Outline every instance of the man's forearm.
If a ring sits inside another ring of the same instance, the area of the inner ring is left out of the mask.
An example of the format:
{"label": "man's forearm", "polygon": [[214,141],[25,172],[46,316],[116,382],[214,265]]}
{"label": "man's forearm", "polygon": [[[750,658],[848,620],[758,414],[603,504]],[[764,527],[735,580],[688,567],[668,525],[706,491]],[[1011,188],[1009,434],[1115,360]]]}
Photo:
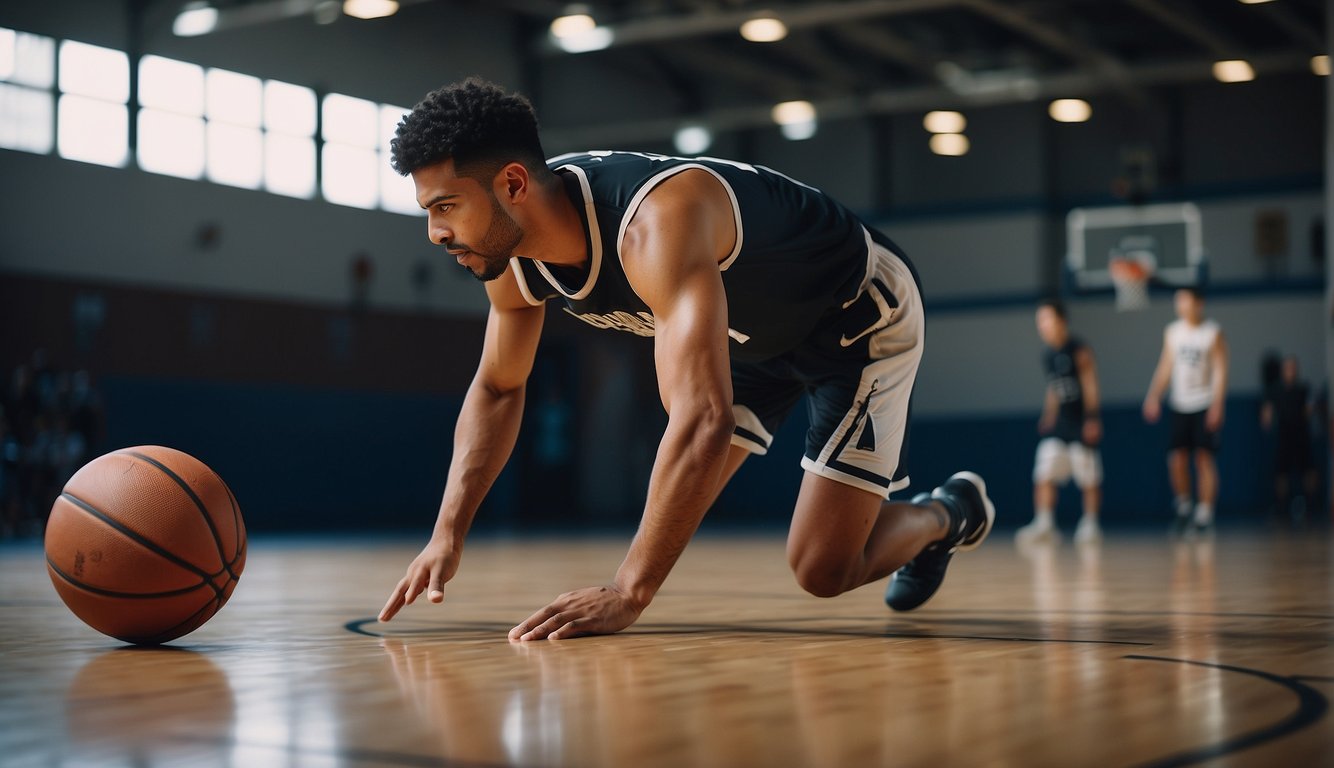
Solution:
{"label": "man's forearm", "polygon": [[729,447],[733,426],[729,415],[725,418],[702,418],[670,422],[662,440],[654,466],[644,515],[632,545],[615,578],[616,585],[642,607],[650,602],[685,548],[701,521],[713,497]]}
{"label": "man's forearm", "polygon": [[517,438],[524,404],[524,388],[519,388],[501,393],[492,391],[474,381],[467,394],[455,428],[454,449],[434,534],[461,540],[466,535],[476,511],[510,456]]}

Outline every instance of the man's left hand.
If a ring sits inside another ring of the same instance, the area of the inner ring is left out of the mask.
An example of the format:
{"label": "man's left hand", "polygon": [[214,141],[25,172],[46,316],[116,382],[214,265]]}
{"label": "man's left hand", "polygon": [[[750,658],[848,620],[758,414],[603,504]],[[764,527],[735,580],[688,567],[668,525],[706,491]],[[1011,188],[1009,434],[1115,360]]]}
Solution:
{"label": "man's left hand", "polygon": [[587,635],[614,633],[633,624],[644,608],[614,586],[593,587],[567,592],[511,630],[508,636],[511,641],[551,639],[564,639]]}

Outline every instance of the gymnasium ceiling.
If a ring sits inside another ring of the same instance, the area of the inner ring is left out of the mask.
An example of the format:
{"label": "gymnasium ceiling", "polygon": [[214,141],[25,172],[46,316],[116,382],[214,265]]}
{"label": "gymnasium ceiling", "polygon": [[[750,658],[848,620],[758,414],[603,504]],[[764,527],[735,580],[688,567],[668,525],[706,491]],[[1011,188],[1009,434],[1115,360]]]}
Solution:
{"label": "gymnasium ceiling", "polygon": [[[531,48],[538,57],[590,56],[606,67],[655,71],[657,78],[673,84],[682,103],[711,115],[713,123],[767,121],[770,105],[792,98],[815,101],[822,115],[888,113],[1115,93],[1135,103],[1153,86],[1212,81],[1215,60],[1246,59],[1259,77],[1282,72],[1310,72],[1312,56],[1327,52],[1325,0],[1281,0],[1251,5],[1235,0],[838,0],[770,2],[750,0],[594,0],[582,3],[596,20],[614,32],[612,45],[595,53],[562,53],[545,34],[547,20],[563,14],[570,5],[552,0],[489,0],[481,5],[502,6],[531,20],[536,30]],[[748,42],[737,32],[742,22],[769,11],[788,26],[788,37],[773,43]],[[755,105],[719,110],[708,97],[723,87],[750,95]]]}
{"label": "gymnasium ceiling", "polygon": [[[1213,81],[1213,62],[1234,59],[1248,60],[1259,79],[1278,73],[1310,73],[1312,56],[1328,52],[1326,0],[1279,0],[1250,4],[1232,0],[673,0],[401,0],[402,6],[461,5],[513,14],[531,65],[539,68],[557,59],[582,56],[588,64],[666,85],[680,118],[694,115],[716,128],[765,124],[774,103],[796,99],[813,101],[822,118],[904,112],[1109,94],[1140,103],[1157,86]],[[613,33],[609,47],[585,53],[564,52],[547,33],[550,21],[579,8]],[[318,14],[339,7],[333,0],[213,0],[225,12],[267,6]],[[739,25],[762,13],[784,20],[789,34],[779,42],[755,43],[741,38]],[[631,121],[604,129],[622,139],[665,135],[668,121]]]}

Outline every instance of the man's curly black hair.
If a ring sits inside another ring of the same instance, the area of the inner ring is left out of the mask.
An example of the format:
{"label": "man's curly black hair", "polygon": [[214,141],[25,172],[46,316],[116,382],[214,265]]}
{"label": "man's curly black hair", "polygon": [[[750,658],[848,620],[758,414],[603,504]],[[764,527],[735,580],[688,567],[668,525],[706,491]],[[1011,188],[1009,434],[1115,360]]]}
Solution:
{"label": "man's curly black hair", "polygon": [[523,95],[507,93],[496,84],[475,77],[432,91],[400,121],[391,144],[391,165],[403,177],[414,171],[453,158],[457,174],[488,181],[506,163],[518,161],[531,171],[545,169],[545,158],[539,138],[536,114],[530,102]]}

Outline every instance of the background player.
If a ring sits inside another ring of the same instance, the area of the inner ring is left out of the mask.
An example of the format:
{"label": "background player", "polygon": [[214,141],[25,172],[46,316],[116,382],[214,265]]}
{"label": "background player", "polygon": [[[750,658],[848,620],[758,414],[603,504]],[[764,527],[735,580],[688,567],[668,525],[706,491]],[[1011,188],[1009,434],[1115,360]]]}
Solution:
{"label": "background player", "polygon": [[900,611],[917,607],[938,589],[953,551],[978,546],[989,531],[995,513],[980,477],[964,472],[910,503],[884,501],[890,492],[908,483],[902,464],[908,404],[923,346],[922,304],[915,274],[897,246],[822,193],[770,170],[741,163],[624,152],[585,152],[545,161],[531,104],[488,83],[472,80],[432,92],[400,123],[392,147],[394,168],[413,177],[418,201],[428,211],[428,237],[486,285],[490,308],[481,360],[459,417],[447,483],[432,538],[395,587],[380,615],[387,621],[424,591],[434,603],[457,570],[472,517],[513,449],[548,298],[591,325],[653,337],[658,385],[668,421],[652,472],[640,528],[611,582],[563,594],[510,631],[510,639],[529,640],[615,632],[633,623],[653,598],[722,487],[750,453],[764,453],[787,411],[806,393],[811,415],[803,477],[788,539],[788,561],[803,589],[820,596],[834,596],[895,573],[885,601]]}
{"label": "background player", "polygon": [[[1262,404],[1261,421],[1263,429],[1275,429],[1275,515],[1279,521],[1300,520],[1319,507],[1315,499],[1318,481],[1312,457],[1310,424],[1314,412],[1308,385],[1299,379],[1299,363],[1295,354],[1283,358],[1280,377],[1269,398]],[[1290,509],[1290,483],[1295,476],[1302,485],[1304,508],[1295,516]]]}
{"label": "background player", "polygon": [[1067,310],[1061,302],[1051,299],[1040,303],[1035,317],[1038,334],[1046,346],[1043,361],[1047,384],[1038,430],[1043,437],[1037,447],[1033,474],[1035,518],[1016,533],[1021,542],[1039,541],[1053,537],[1055,530],[1054,514],[1057,503],[1059,487],[1072,478],[1082,492],[1083,512],[1075,533],[1075,542],[1092,543],[1100,539],[1098,518],[1101,499],[1102,464],[1098,445],[1102,437],[1096,366],[1091,348],[1069,333]]}
{"label": "background player", "polygon": [[1204,300],[1199,288],[1187,287],[1176,291],[1173,303],[1178,319],[1166,326],[1162,351],[1143,405],[1143,416],[1148,423],[1156,423],[1160,417],[1162,396],[1170,383],[1171,431],[1168,459],[1170,481],[1175,497],[1175,527],[1182,531],[1192,522],[1191,461],[1193,455],[1198,499],[1194,506],[1193,523],[1199,530],[1213,525],[1219,482],[1215,456],[1223,423],[1227,381],[1228,353],[1222,331],[1217,322],[1204,318]]}

